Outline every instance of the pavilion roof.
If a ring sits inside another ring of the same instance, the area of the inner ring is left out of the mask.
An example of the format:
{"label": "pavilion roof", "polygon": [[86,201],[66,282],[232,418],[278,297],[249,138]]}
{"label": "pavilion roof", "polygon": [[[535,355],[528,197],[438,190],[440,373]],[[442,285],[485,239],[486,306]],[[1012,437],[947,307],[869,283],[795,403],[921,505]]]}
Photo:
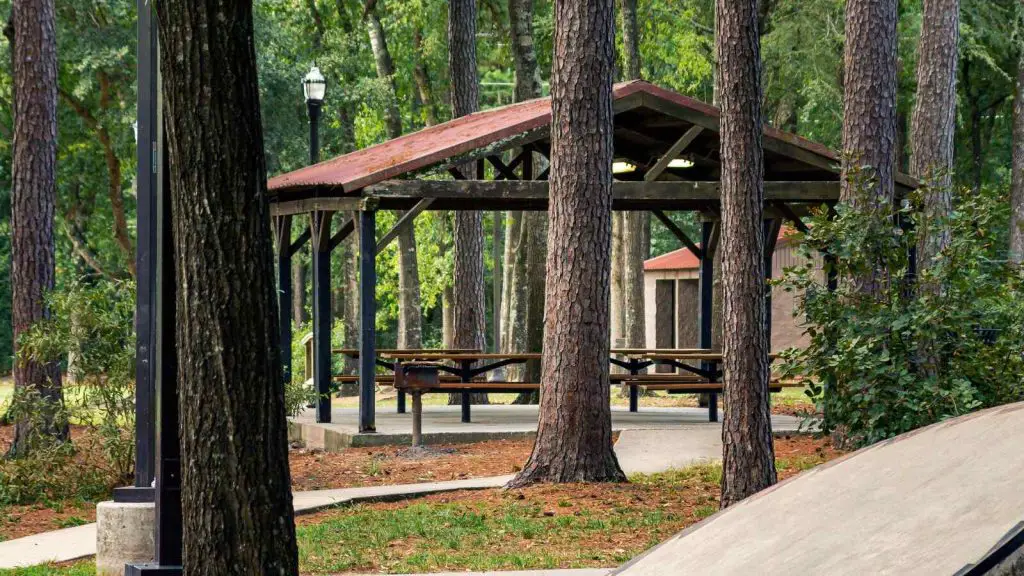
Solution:
{"label": "pavilion roof", "polygon": [[[445,163],[450,160],[533,133],[537,134],[534,140],[546,140],[551,117],[551,98],[545,97],[471,114],[272,178],[267,186],[273,195],[314,188],[343,194]],[[702,177],[685,179],[717,180],[718,128],[719,111],[716,107],[644,81],[637,80],[614,85],[613,96],[616,112],[616,157],[642,162],[657,158],[667,150],[682,131],[695,125],[708,128],[692,143],[690,155]],[[838,156],[825,146],[770,127],[765,127],[766,180],[835,180]]]}

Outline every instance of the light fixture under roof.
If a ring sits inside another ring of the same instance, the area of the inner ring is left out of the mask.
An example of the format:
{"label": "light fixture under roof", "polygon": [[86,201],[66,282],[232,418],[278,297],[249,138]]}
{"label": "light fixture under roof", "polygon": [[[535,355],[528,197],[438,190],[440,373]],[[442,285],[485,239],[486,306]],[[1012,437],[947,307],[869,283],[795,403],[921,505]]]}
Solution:
{"label": "light fixture under roof", "polygon": [[612,170],[613,174],[621,174],[630,173],[636,171],[637,167],[633,164],[626,162],[620,161],[613,162]]}
{"label": "light fixture under roof", "polygon": [[670,161],[668,165],[668,168],[682,169],[694,167],[695,163],[691,161],[684,158],[678,158]]}

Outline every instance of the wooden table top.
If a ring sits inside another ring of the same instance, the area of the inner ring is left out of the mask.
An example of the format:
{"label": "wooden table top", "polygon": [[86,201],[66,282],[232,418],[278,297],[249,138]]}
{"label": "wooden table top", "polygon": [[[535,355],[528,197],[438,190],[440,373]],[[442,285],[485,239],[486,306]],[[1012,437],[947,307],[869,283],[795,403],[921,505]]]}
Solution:
{"label": "wooden table top", "polygon": [[[694,360],[700,360],[721,362],[723,359],[723,353],[719,352],[682,352],[678,353],[662,353],[629,355],[633,358],[638,359],[661,360],[675,360],[679,361]],[[769,359],[775,360],[781,353],[769,353]]]}
{"label": "wooden table top", "polygon": [[380,353],[381,358],[399,360],[440,360],[463,361],[488,360],[533,360],[543,358],[541,353],[512,353],[504,354],[500,353],[464,352],[457,352],[453,353],[433,351],[423,352],[411,352],[403,349],[402,351]]}
{"label": "wooden table top", "polygon": [[[459,354],[478,353],[482,350],[474,348],[465,348],[463,349],[377,349],[376,352],[379,355],[398,353],[407,353],[422,354],[426,353],[437,354]],[[360,356],[360,350],[356,348],[334,348],[331,353],[355,357]]]}

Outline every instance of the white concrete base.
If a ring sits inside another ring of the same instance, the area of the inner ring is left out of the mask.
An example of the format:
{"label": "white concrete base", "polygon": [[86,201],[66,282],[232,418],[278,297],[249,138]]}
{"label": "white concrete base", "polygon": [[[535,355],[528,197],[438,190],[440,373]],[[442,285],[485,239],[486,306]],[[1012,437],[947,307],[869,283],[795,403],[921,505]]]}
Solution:
{"label": "white concrete base", "polygon": [[155,508],[153,503],[124,503],[108,501],[97,504],[96,543],[97,576],[123,576],[125,565],[129,563],[141,563],[153,561],[155,553],[154,528],[155,524]]}

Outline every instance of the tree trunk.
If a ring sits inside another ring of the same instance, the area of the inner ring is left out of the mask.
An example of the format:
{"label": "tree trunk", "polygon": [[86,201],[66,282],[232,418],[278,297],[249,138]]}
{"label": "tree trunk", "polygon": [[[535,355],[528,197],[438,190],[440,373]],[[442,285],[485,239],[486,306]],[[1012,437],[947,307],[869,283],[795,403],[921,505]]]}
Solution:
{"label": "tree trunk", "polygon": [[[478,348],[483,350],[486,345],[486,315],[484,267],[484,238],[482,213],[478,211],[456,211],[454,227],[454,278],[452,308],[453,320],[453,343],[456,348]],[[477,111],[479,106],[479,92],[476,51],[476,21],[477,13],[475,0],[450,0],[448,18],[449,62],[451,82],[452,117],[457,118]],[[460,168],[468,179],[483,178],[470,163]],[[486,394],[473,394],[473,403],[487,403]],[[449,404],[458,403],[461,395],[453,394],[449,396]]]}
{"label": "tree trunk", "polygon": [[[893,201],[896,151],[897,28],[897,0],[848,0],[846,7],[844,69],[844,116],[843,123],[841,200],[848,202],[864,201],[886,206]],[[854,178],[854,173],[865,168],[873,178]]]}
{"label": "tree trunk", "polygon": [[[414,225],[410,224],[400,231],[397,238],[399,258],[399,310],[397,348],[417,349],[422,347],[422,318],[416,242]],[[370,41],[378,77],[386,83],[388,90],[386,113],[386,124],[387,134],[390,139],[399,138],[403,132],[394,76],[394,66],[382,24],[377,12],[379,1],[367,2],[365,13]],[[399,211],[397,215],[400,219],[405,211]]]}
{"label": "tree trunk", "polygon": [[643,263],[649,256],[650,236],[650,225],[649,213],[645,211],[625,212],[623,241],[625,266],[623,272],[623,283],[626,296],[625,301],[623,333],[626,341],[626,348],[645,348],[644,282]]}
{"label": "tree trunk", "polygon": [[959,14],[959,0],[924,0],[917,72],[917,92],[911,125],[911,175],[927,185],[924,198],[924,225],[920,230],[917,258],[919,271],[928,268],[933,259],[950,241],[948,226],[935,221],[947,218],[952,211],[952,196],[951,175],[954,157],[954,143],[956,112],[956,77],[958,61]]}
{"label": "tree trunk", "polygon": [[[343,347],[351,349],[359,348],[359,281],[358,277],[359,261],[358,247],[359,231],[357,226],[348,239],[340,245],[343,271],[342,277],[342,288],[345,292],[344,307],[342,318],[344,331],[343,342]],[[343,373],[347,375],[358,374],[358,360],[347,356],[343,360]],[[353,396],[358,395],[358,383],[342,384],[341,391],[343,395]],[[357,217],[357,213],[352,213],[350,217]]]}
{"label": "tree trunk", "polygon": [[184,574],[298,574],[297,552],[291,496],[286,423],[270,229],[251,2],[246,0],[199,3],[188,0],[163,0],[158,5],[164,104],[168,134],[177,299],[177,346],[180,419],[183,556]]}
{"label": "tree trunk", "polygon": [[757,0],[718,0],[716,15],[716,59],[719,65],[718,92],[721,115],[721,186],[724,305],[724,343],[725,412],[723,426],[723,465],[721,505],[727,507],[775,483],[776,477],[768,388],[769,373],[768,346],[765,329],[765,293],[763,223],[763,167],[759,20]]}
{"label": "tree trunk", "polygon": [[641,63],[639,45],[639,31],[637,17],[637,0],[620,0],[620,12],[622,31],[623,60],[622,75],[623,80],[633,80],[641,78]]}
{"label": "tree trunk", "polygon": [[308,321],[306,306],[306,285],[307,273],[306,264],[300,254],[293,255],[292,270],[292,286],[293,290],[292,301],[293,312],[292,317],[297,325],[305,325]]}
{"label": "tree trunk", "polygon": [[527,464],[509,485],[514,488],[541,481],[553,482],[622,481],[626,480],[612,449],[608,361],[609,285],[611,230],[611,166],[613,154],[612,80],[614,65],[614,12],[612,0],[556,0],[554,10],[555,27],[552,92],[552,157],[549,211],[549,250],[547,260],[548,296],[546,300],[540,410],[536,443]]}
{"label": "tree trunk", "polygon": [[55,280],[55,262],[53,228],[56,188],[57,96],[57,53],[54,0],[14,0],[11,7],[14,113],[11,210],[11,256],[12,316],[15,358],[13,374],[16,391],[36,391],[46,403],[37,421],[18,420],[8,456],[24,457],[37,445],[68,438],[67,424],[57,422],[56,414],[63,405],[60,368],[58,362],[42,363],[19,356],[19,337],[37,322],[50,316],[44,298],[53,289]]}
{"label": "tree trunk", "polygon": [[1016,88],[1016,95],[1013,108],[1013,136],[1012,169],[1011,204],[1010,246],[1009,254],[1011,260],[1019,264],[1024,262],[1024,53],[1019,58],[1018,64]]}
{"label": "tree trunk", "polygon": [[[503,345],[507,352],[536,352],[541,350],[543,329],[544,259],[543,249],[546,225],[546,214],[542,212],[517,212],[509,212],[505,256],[506,278],[504,290]],[[515,67],[515,98],[518,103],[542,96],[541,76],[537,60],[533,28],[534,0],[509,0],[508,5],[513,59]],[[540,365],[539,361],[530,361],[524,365],[510,366],[509,377],[524,382],[539,382]],[[539,396],[535,391],[519,394],[516,403],[537,403]],[[536,164],[531,164],[531,173],[523,172],[523,179],[533,179],[538,171]],[[539,306],[539,312],[534,311],[534,305]]]}
{"label": "tree trunk", "polygon": [[624,320],[625,306],[624,299],[625,295],[624,286],[624,250],[623,241],[625,212],[612,212],[612,222],[610,288],[611,301],[610,308],[610,338],[613,346],[618,347],[619,342],[624,345]]}
{"label": "tree trunk", "polygon": [[427,126],[431,126],[438,123],[437,110],[434,100],[432,87],[428,70],[422,56],[422,29],[418,27],[414,30],[413,41],[413,47],[415,55],[415,62],[413,70],[413,76],[419,97],[424,107],[425,113],[424,121]]}
{"label": "tree trunk", "polygon": [[[621,288],[622,292],[621,305],[621,333],[625,346],[631,348],[646,348],[643,262],[649,257],[650,247],[650,213],[646,211],[632,211],[621,213]],[[637,19],[637,0],[621,0],[621,15],[623,58],[622,79],[633,80],[640,78],[641,66],[639,47],[639,33]],[[628,388],[623,386],[621,391],[622,395],[628,395]]]}

